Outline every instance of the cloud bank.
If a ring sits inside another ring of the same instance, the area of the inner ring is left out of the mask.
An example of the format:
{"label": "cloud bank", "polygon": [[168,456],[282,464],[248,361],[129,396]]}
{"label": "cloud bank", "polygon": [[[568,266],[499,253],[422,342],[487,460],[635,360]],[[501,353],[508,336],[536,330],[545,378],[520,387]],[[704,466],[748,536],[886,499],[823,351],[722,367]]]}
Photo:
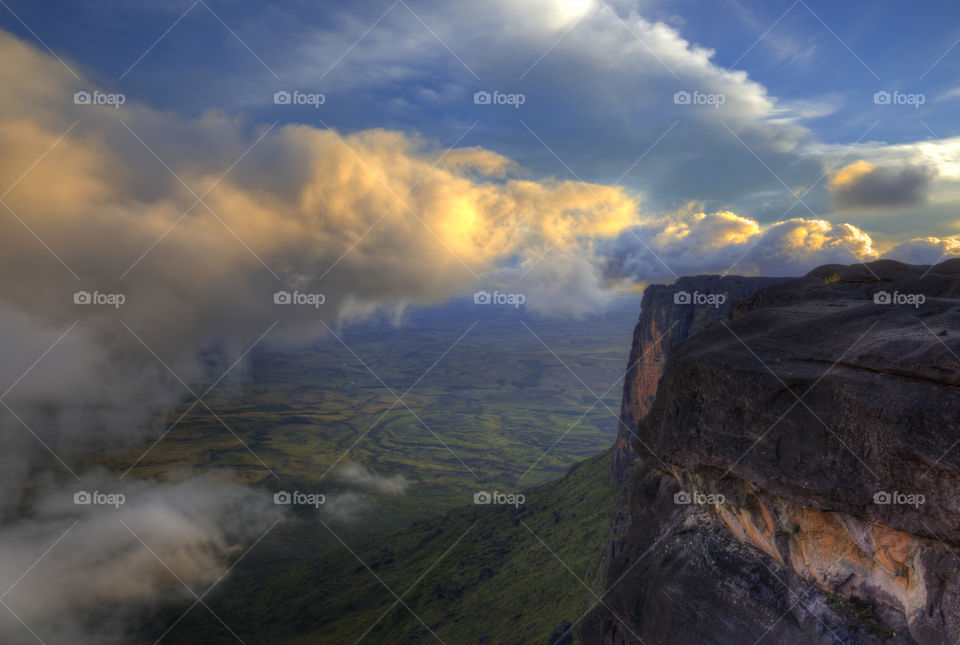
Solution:
{"label": "cloud bank", "polygon": [[960,256],[960,239],[945,239],[932,237],[914,239],[900,243],[883,255],[884,259],[893,259],[908,263],[926,265],[936,264],[951,257]]}
{"label": "cloud bank", "polygon": [[[175,484],[119,483],[112,477],[88,473],[76,485],[52,486],[43,490],[29,517],[6,521],[0,535],[0,578],[3,582],[5,607],[0,613],[0,635],[4,643],[18,644],[38,642],[20,621],[37,631],[46,642],[89,644],[131,642],[128,625],[164,604],[193,602],[193,593],[201,595],[225,573],[225,562],[240,555],[240,544],[256,540],[281,516],[265,494],[203,476]],[[73,497],[78,490],[123,495],[124,501],[121,505],[75,505]]]}
{"label": "cloud bank", "polygon": [[829,263],[848,263],[877,259],[870,236],[850,224],[834,225],[827,221],[797,218],[763,227],[756,221],[728,212],[706,214],[694,212],[681,214],[667,227],[654,226],[631,228],[603,247],[603,253],[609,260],[608,275],[640,283],[669,282],[679,276],[691,274],[724,273],[755,275],[801,275],[818,265]]}

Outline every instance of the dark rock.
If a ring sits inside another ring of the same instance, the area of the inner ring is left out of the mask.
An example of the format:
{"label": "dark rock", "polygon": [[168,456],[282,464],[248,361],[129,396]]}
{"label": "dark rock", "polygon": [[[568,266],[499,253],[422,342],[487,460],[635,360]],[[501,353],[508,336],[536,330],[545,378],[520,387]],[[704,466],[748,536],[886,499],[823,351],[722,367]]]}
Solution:
{"label": "dark rock", "polygon": [[733,305],[729,319],[702,325],[683,342],[657,340],[671,351],[647,415],[636,396],[650,390],[625,388],[624,425],[636,421],[633,447],[640,460],[629,480],[628,529],[608,561],[604,601],[582,622],[581,636],[584,643],[845,643],[954,643],[960,638],[960,585],[957,550],[960,541],[960,259],[928,268],[885,261],[864,265],[820,267],[806,276],[767,287]]}
{"label": "dark rock", "polygon": [[[724,319],[737,301],[753,294],[759,289],[789,279],[782,278],[703,275],[679,278],[673,285],[649,285],[644,291],[639,319],[634,331],[632,346],[625,373],[618,434],[610,475],[610,481],[620,483],[621,487],[609,528],[609,547],[606,555],[607,563],[619,553],[625,543],[631,517],[627,511],[631,471],[637,462],[637,452],[634,447],[638,421],[646,415],[655,399],[658,385],[672,348],[710,323]],[[712,296],[723,295],[723,302],[696,304],[692,302],[694,294]],[[691,302],[686,304],[676,302],[677,294],[690,294]]]}
{"label": "dark rock", "polygon": [[565,620],[558,625],[552,632],[547,642],[547,645],[573,645],[573,633],[572,624],[568,621]]}
{"label": "dark rock", "polygon": [[[674,345],[705,327],[708,323],[726,318],[735,303],[762,288],[787,279],[781,278],[704,275],[680,278],[673,285],[649,285],[644,291],[639,319],[634,331],[633,342],[625,375],[618,436],[611,473],[611,481],[624,481],[637,456],[632,444],[636,438],[637,423],[649,410],[656,397],[657,387],[671,349]],[[710,296],[723,295],[723,302],[715,304],[678,304],[674,298],[681,293]]]}

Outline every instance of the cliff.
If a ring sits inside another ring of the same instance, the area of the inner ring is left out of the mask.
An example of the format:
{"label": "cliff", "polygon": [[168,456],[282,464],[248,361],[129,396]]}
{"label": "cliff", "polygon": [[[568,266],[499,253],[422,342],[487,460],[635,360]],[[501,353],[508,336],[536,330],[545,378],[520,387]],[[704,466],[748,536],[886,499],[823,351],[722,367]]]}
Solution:
{"label": "cliff", "polygon": [[[628,476],[627,532],[609,555],[603,601],[584,620],[580,632],[585,643],[955,643],[960,637],[960,556],[960,419],[960,259],[930,268],[883,261],[865,265],[819,267],[805,277],[770,285],[732,306],[728,319],[705,324],[682,342],[663,342],[662,326],[670,314],[658,318],[659,348],[670,347],[652,405],[636,396],[649,396],[649,377],[625,391],[624,426],[635,422],[637,465]],[[638,324],[638,345],[649,336]]]}
{"label": "cliff", "polygon": [[648,285],[644,291],[639,319],[634,331],[633,343],[625,374],[618,435],[611,472],[611,480],[621,482],[626,478],[629,467],[634,463],[637,454],[633,447],[638,421],[647,414],[657,394],[657,387],[671,349],[676,343],[701,330],[710,322],[721,320],[727,316],[734,303],[764,287],[786,279],[779,278],[702,275],[681,278],[671,285]]}
{"label": "cliff", "polygon": [[636,432],[639,420],[646,416],[656,397],[658,385],[673,346],[705,328],[708,323],[724,319],[737,301],[752,294],[761,288],[788,279],[781,278],[702,275],[679,278],[673,285],[650,285],[645,288],[624,379],[618,430],[610,472],[610,481],[618,486],[618,494],[608,530],[608,547],[600,567],[608,567],[625,545],[632,517],[629,509],[629,477],[638,461],[634,444],[638,438]]}

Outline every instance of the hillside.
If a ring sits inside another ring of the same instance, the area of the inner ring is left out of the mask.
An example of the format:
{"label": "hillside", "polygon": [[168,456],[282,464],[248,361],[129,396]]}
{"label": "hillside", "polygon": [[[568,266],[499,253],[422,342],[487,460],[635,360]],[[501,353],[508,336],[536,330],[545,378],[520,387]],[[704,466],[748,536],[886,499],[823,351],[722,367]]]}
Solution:
{"label": "hillside", "polygon": [[[611,450],[574,465],[565,477],[527,490],[523,506],[469,505],[432,519],[417,521],[401,532],[349,543],[356,557],[343,546],[335,547],[319,557],[301,556],[300,566],[279,568],[273,558],[241,571],[225,593],[212,595],[207,602],[246,642],[287,644],[352,643],[365,634],[363,643],[435,643],[426,626],[446,643],[546,643],[554,631],[573,642],[576,623],[587,612],[592,587],[603,583],[597,577],[606,538],[606,526],[617,489],[607,481],[612,455]],[[163,641],[167,643],[234,643],[236,639],[200,610],[189,614]],[[407,610],[376,578],[402,597]],[[172,614],[157,621],[157,627],[177,618]]]}

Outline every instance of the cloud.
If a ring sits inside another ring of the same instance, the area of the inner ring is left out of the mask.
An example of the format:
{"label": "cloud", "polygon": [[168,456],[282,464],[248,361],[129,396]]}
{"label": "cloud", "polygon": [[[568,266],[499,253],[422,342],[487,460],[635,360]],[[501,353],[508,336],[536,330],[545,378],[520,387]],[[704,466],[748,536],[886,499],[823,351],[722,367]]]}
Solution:
{"label": "cloud", "polygon": [[372,508],[373,504],[367,496],[356,492],[334,493],[327,497],[322,508],[324,515],[329,521],[348,524],[356,521],[366,512]]}
{"label": "cloud", "polygon": [[868,234],[849,224],[834,225],[824,220],[795,218],[763,227],[756,221],[728,212],[712,213],[681,213],[669,224],[655,223],[625,231],[613,241],[598,246],[598,254],[607,258],[607,276],[614,280],[623,278],[642,283],[670,281],[681,275],[730,272],[734,274],[787,276],[804,274],[818,265],[829,263],[846,263],[877,258]]}
{"label": "cloud", "polygon": [[902,242],[883,254],[883,259],[892,259],[907,263],[926,265],[936,264],[946,259],[950,256],[960,256],[960,240],[953,238],[944,239],[935,237],[925,237]]}
{"label": "cloud", "polygon": [[[345,134],[294,124],[269,130],[214,112],[189,120],[129,102],[120,109],[72,104],[73,91],[82,86],[57,63],[7,33],[0,32],[0,81],[12,89],[0,106],[0,185],[13,187],[3,199],[12,212],[0,219],[0,234],[8,243],[0,260],[1,312],[9,358],[3,368],[10,384],[47,348],[57,345],[7,398],[28,426],[43,426],[54,451],[78,451],[120,440],[136,443],[149,410],[167,409],[192,388],[211,383],[269,328],[265,343],[294,343],[318,336],[322,321],[334,324],[380,308],[432,302],[470,291],[500,276],[504,265],[537,266],[547,277],[562,257],[588,266],[590,240],[613,234],[637,220],[638,198],[622,188],[550,179],[535,182],[508,174],[514,164],[503,156],[475,146],[446,152],[415,136],[381,128]],[[526,302],[541,312],[557,311],[552,283],[530,276]],[[319,307],[273,304],[275,291],[324,295]],[[122,307],[75,305],[76,292],[123,295]],[[2,440],[22,446],[33,443],[15,419],[5,420],[11,427]],[[582,312],[603,298],[589,295],[576,299]],[[597,280],[584,282],[583,289],[598,290]],[[242,377],[242,363],[230,377]]]}
{"label": "cloud", "polygon": [[956,87],[937,95],[935,98],[936,101],[941,101],[950,99],[960,97],[960,87]]}
{"label": "cloud", "polygon": [[[226,561],[240,554],[242,544],[260,538],[281,516],[265,494],[207,477],[172,484],[141,482],[123,484],[101,474],[88,474],[75,484],[46,488],[30,517],[6,522],[0,534],[0,582],[4,589],[13,588],[3,599],[17,616],[6,610],[0,614],[0,641],[13,644],[37,642],[20,619],[48,643],[63,642],[91,645],[133,642],[141,635],[129,633],[128,625],[164,604],[189,602],[193,597],[184,585],[201,594],[226,572]],[[123,505],[74,505],[74,493],[81,491],[124,495]]]}
{"label": "cloud", "polygon": [[347,483],[369,491],[389,495],[399,495],[404,493],[409,483],[404,476],[399,474],[390,476],[386,476],[378,474],[357,464],[350,464],[336,471],[338,478]]}
{"label": "cloud", "polygon": [[930,167],[922,166],[892,167],[879,167],[862,159],[845,166],[833,174],[828,185],[832,200],[836,207],[843,210],[879,208],[892,208],[925,204],[935,172]]}
{"label": "cloud", "polygon": [[[650,17],[665,14],[654,3],[542,0],[520,3],[501,1],[465,6],[426,0],[415,4],[416,13],[456,54],[456,58],[401,5],[392,11],[323,78],[331,97],[323,119],[358,126],[388,122],[401,129],[433,128],[451,140],[469,129],[468,141],[480,140],[533,172],[605,183],[619,182],[643,192],[648,209],[665,212],[688,200],[704,201],[711,209],[728,209],[767,225],[798,214],[795,195],[803,194],[803,215],[841,221],[831,210],[903,209],[899,214],[915,216],[919,206],[960,200],[960,153],[955,138],[892,144],[884,141],[818,142],[813,128],[833,128],[835,120],[822,119],[843,107],[845,92],[815,97],[777,97],[753,75],[724,68],[714,51],[687,38],[682,29]],[[339,15],[332,24],[310,25],[288,40],[291,53],[282,74],[307,88],[316,80],[316,60],[335,61],[382,12],[381,8],[362,4]],[[857,157],[879,167],[864,191],[840,190],[835,201],[820,175]],[[803,66],[814,46],[809,38],[787,43],[775,29],[754,49]],[[479,89],[524,93],[526,101],[520,109],[473,105],[473,93]],[[725,100],[719,107],[674,104],[674,92],[721,94]],[[932,211],[919,214],[923,224],[908,233],[915,236],[930,229],[946,235],[944,219]],[[876,217],[870,222],[874,230],[900,235],[905,231],[895,218]],[[243,107],[261,106],[267,95],[253,88]],[[860,65],[848,52],[838,52],[843,64]],[[740,11],[750,26],[762,22],[748,11]]]}
{"label": "cloud", "polygon": [[[781,102],[744,72],[727,70],[716,62],[714,51],[686,40],[674,27],[648,18],[621,3],[538,0],[521,3],[499,0],[483,5],[457,5],[429,0],[416,4],[416,11],[436,37],[401,5],[377,21],[377,27],[352,48],[353,39],[382,14],[382,9],[360,5],[334,23],[311,29],[294,39],[284,76],[308,88],[316,79],[314,60],[339,60],[322,81],[331,98],[324,107],[331,118],[357,123],[386,121],[419,130],[426,123],[443,122],[445,131],[463,132],[474,122],[470,134],[536,173],[604,182],[621,178],[624,184],[647,192],[651,203],[658,207],[682,199],[734,199],[746,193],[783,189],[764,163],[791,186],[814,182],[822,167],[799,153],[810,134],[802,119],[821,116],[831,108],[821,101],[817,105]],[[473,93],[480,90],[523,93],[526,100],[520,109],[474,105]],[[720,107],[675,103],[676,92],[723,95]],[[251,88],[248,108],[266,97]],[[457,52],[455,58],[437,38]],[[350,46],[350,56],[337,59]]]}

